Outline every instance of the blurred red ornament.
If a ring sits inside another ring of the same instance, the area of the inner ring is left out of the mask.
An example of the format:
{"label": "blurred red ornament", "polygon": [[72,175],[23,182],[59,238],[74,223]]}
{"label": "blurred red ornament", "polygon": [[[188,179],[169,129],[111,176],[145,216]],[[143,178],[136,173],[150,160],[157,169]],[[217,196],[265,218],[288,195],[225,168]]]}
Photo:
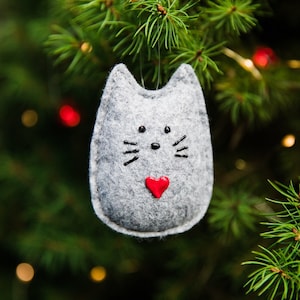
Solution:
{"label": "blurred red ornament", "polygon": [[275,53],[271,48],[267,47],[259,47],[261,48],[257,48],[252,58],[253,61],[255,65],[259,67],[264,68],[268,67],[273,64],[277,61],[277,57]]}
{"label": "blurred red ornament", "polygon": [[68,104],[64,105],[59,109],[59,115],[60,119],[63,124],[64,125],[68,127],[73,127],[77,126],[80,122],[81,117],[80,116],[79,112],[73,107],[70,105],[66,105]]}

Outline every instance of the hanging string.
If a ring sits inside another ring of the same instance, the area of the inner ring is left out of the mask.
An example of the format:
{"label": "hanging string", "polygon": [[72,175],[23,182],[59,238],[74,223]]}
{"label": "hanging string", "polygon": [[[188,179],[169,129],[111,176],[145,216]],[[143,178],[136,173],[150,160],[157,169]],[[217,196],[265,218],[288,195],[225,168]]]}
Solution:
{"label": "hanging string", "polygon": [[142,64],[142,55],[141,52],[139,56],[140,60],[139,66],[140,68],[140,72],[141,84],[144,89],[145,87],[144,79],[143,75]]}
{"label": "hanging string", "polygon": [[[158,59],[158,71],[157,80],[156,91],[159,87],[159,85],[161,81],[161,52],[160,48],[161,46],[159,41],[159,39],[157,43]],[[157,30],[159,30],[159,22],[157,22]]]}
{"label": "hanging string", "polygon": [[159,42],[157,43],[158,47],[158,71],[157,80],[156,91],[159,87],[159,85],[161,81],[161,59],[160,48],[160,44]]}
{"label": "hanging string", "polygon": [[[157,76],[156,91],[157,89],[158,91],[161,80],[161,52],[160,48],[161,46],[159,42],[157,44],[158,63],[157,74]],[[144,79],[142,67],[143,64],[141,63],[143,62],[142,58],[142,54],[141,52],[139,56],[140,64],[139,62],[140,74],[140,78],[142,87],[145,88],[145,84]],[[158,23],[157,26],[159,26]]]}

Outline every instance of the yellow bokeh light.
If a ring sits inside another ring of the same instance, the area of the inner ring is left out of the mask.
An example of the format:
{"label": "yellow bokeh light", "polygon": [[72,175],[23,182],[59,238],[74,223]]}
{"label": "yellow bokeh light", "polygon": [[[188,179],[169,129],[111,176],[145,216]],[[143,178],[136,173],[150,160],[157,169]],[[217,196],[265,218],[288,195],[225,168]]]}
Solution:
{"label": "yellow bokeh light", "polygon": [[22,113],[21,118],[21,120],[22,124],[26,127],[31,127],[35,126],[38,120],[38,115],[36,111],[32,110],[26,110]]}
{"label": "yellow bokeh light", "polygon": [[281,141],[281,145],[284,147],[289,148],[294,146],[296,141],[296,137],[292,134],[288,134],[284,136]]}
{"label": "yellow bokeh light", "polygon": [[235,162],[235,165],[236,169],[240,170],[244,170],[247,166],[247,164],[245,160],[241,159],[237,159]]}
{"label": "yellow bokeh light", "polygon": [[92,52],[93,48],[91,44],[87,42],[83,42],[80,47],[81,51],[84,53],[88,53]]}
{"label": "yellow bokeh light", "polygon": [[30,264],[26,263],[20,263],[16,268],[16,275],[19,280],[23,282],[29,282],[33,279],[34,275],[34,269]]}
{"label": "yellow bokeh light", "polygon": [[287,62],[289,67],[296,69],[300,68],[300,61],[298,60],[290,60]]}
{"label": "yellow bokeh light", "polygon": [[95,282],[99,282],[103,281],[106,277],[106,269],[104,267],[100,266],[96,266],[92,268],[90,272],[90,276],[91,280]]}

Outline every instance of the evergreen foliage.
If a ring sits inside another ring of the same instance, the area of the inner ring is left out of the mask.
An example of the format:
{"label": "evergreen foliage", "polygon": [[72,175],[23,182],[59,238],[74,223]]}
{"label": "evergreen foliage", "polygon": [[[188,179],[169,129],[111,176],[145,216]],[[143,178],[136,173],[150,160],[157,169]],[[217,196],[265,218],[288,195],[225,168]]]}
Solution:
{"label": "evergreen foliage", "polygon": [[[0,219],[0,287],[2,299],[100,299],[159,299],[190,299],[233,300],[269,298],[274,299],[297,299],[299,292],[299,191],[295,188],[299,182],[299,139],[300,135],[299,112],[299,44],[298,40],[300,3],[295,0],[246,1],[238,0],[210,1],[148,0],[40,0],[1,0],[0,5],[0,62],[0,180],[1,196]],[[94,215],[90,202],[87,171],[90,139],[101,92],[110,69],[118,62],[124,62],[140,83],[149,88],[158,88],[165,84],[175,69],[184,62],[193,66],[203,86],[209,114],[214,154],[215,178],[214,194],[206,218],[187,233],[162,240],[142,241],[120,235],[105,227]],[[58,110],[67,102],[80,112],[80,125],[66,128],[61,121]],[[31,284],[23,284],[15,279],[15,266],[22,261],[32,264],[37,272]],[[271,47],[277,55],[275,60],[269,59],[266,65],[255,64],[252,58],[257,46]],[[263,201],[266,195],[275,198],[265,182],[268,177],[285,183],[292,179],[295,185],[271,184],[287,199]],[[103,282],[95,283],[90,280],[89,270],[99,264],[107,270],[107,277]],[[288,133],[297,140],[291,147],[282,146],[281,141]],[[251,249],[256,249],[252,260]],[[247,260],[246,267],[240,264]],[[267,227],[268,231],[259,235]]]}
{"label": "evergreen foliage", "polygon": [[[227,35],[230,40],[242,32],[246,33],[255,26],[257,21],[253,13],[260,7],[250,1],[221,1],[217,3],[211,2],[167,0],[159,1],[155,0],[145,1],[141,0],[135,1],[118,0],[110,1],[91,1],[77,0],[70,10],[72,15],[70,31],[55,25],[56,32],[50,36],[47,43],[50,54],[56,56],[56,61],[60,62],[72,57],[68,70],[78,69],[75,64],[81,64],[81,59],[80,47],[83,42],[87,43],[94,49],[93,41],[88,37],[97,37],[109,42],[112,49],[120,59],[131,56],[133,62],[139,59],[140,67],[144,69],[144,61],[150,62],[153,70],[149,75],[152,80],[162,84],[166,81],[160,78],[160,65],[167,66],[164,70],[167,75],[182,62],[191,63],[198,72],[199,77],[203,84],[209,84],[213,79],[213,74],[221,71],[214,59],[216,55],[221,53],[222,46],[226,41],[223,36]],[[77,55],[73,54],[77,49]]]}
{"label": "evergreen foliage", "polygon": [[267,199],[271,202],[281,206],[283,210],[278,212],[274,212],[265,216],[271,221],[262,223],[269,228],[269,231],[262,233],[262,237],[266,239],[275,239],[275,243],[267,248],[260,245],[260,251],[253,252],[256,256],[256,260],[243,263],[248,264],[255,265],[257,269],[251,274],[248,283],[249,291],[259,291],[259,295],[266,293],[268,294],[268,299],[283,299],[295,300],[299,299],[300,291],[300,238],[300,190],[298,186],[297,192],[291,182],[289,186],[279,183],[272,183],[271,181],[272,186],[283,196],[287,199],[279,200]]}

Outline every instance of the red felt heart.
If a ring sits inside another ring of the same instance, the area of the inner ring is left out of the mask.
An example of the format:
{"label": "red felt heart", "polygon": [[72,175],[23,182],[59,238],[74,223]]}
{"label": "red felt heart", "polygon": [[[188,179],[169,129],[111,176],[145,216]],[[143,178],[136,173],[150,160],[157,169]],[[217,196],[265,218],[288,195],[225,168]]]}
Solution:
{"label": "red felt heart", "polygon": [[169,178],[165,176],[163,176],[159,178],[158,179],[153,177],[147,177],[145,180],[145,184],[146,186],[151,192],[155,198],[160,198],[169,185]]}

